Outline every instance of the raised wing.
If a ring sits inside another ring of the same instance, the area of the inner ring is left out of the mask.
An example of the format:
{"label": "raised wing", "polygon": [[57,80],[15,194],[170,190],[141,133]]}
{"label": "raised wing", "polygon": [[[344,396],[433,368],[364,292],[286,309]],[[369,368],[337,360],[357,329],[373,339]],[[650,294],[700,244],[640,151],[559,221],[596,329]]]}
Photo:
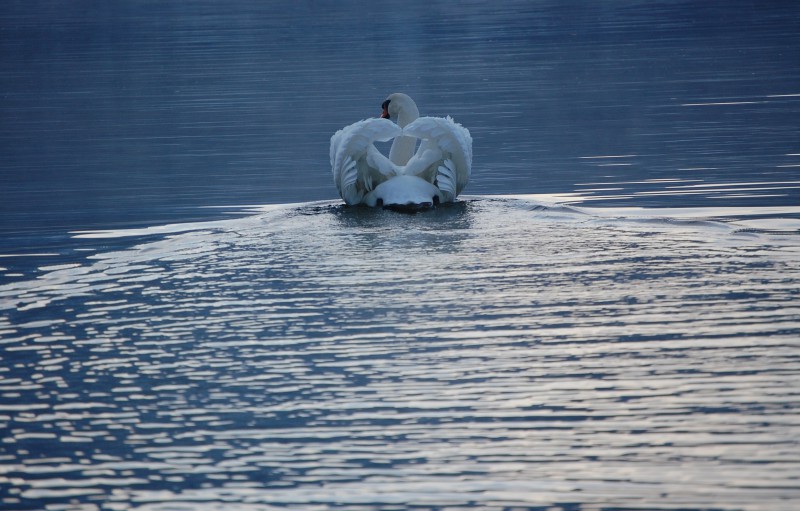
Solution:
{"label": "raised wing", "polygon": [[374,141],[388,141],[402,133],[402,129],[388,119],[375,118],[359,121],[336,132],[331,139],[330,158],[334,180],[341,197],[348,204],[359,204],[367,193],[384,181],[398,173],[398,168],[374,147]]}
{"label": "raised wing", "polygon": [[447,118],[431,117],[421,117],[403,128],[403,135],[410,135],[423,140],[415,156],[406,167],[406,174],[417,175],[435,183],[442,192],[445,202],[452,201],[464,188],[470,179],[472,158],[472,140],[468,130],[448,117]]}

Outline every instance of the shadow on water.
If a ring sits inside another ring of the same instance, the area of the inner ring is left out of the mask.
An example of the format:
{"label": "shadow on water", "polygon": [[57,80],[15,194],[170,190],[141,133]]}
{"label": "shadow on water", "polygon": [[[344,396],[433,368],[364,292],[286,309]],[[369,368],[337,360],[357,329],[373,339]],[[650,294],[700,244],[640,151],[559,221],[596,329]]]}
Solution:
{"label": "shadow on water", "polygon": [[341,205],[332,207],[332,211],[337,217],[343,227],[360,227],[377,226],[382,224],[405,225],[416,226],[441,230],[468,229],[470,225],[470,202],[460,200],[452,203],[441,204],[437,206],[417,211],[399,211],[361,206],[355,206]]}
{"label": "shadow on water", "polygon": [[[471,231],[475,209],[473,202],[463,200],[412,213],[384,209],[340,204],[304,207],[295,210],[295,214],[318,216],[311,224],[298,225],[299,230],[305,230],[320,221],[318,239],[336,243],[343,256],[360,254],[371,257],[380,252],[390,267],[405,257],[424,257],[425,253],[445,252],[455,250],[458,243],[473,235]],[[413,270],[414,260],[410,259],[406,261],[409,271]]]}

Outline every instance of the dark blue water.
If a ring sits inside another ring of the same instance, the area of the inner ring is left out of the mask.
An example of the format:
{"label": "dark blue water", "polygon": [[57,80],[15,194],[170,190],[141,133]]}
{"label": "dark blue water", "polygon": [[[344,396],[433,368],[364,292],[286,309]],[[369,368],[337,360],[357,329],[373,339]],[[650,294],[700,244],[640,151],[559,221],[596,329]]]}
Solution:
{"label": "dark blue water", "polygon": [[[278,509],[792,510],[800,498],[800,399],[800,5],[793,2],[681,2],[331,3],[26,2],[9,0],[0,5],[0,500],[2,509],[264,511]],[[473,176],[461,203],[415,216],[341,207],[329,168],[328,139],[338,128],[379,113],[382,100],[396,90],[413,96],[423,115],[451,115],[473,133]]]}
{"label": "dark blue water", "polygon": [[[421,2],[360,8],[347,3],[277,7],[259,2],[238,2],[223,7],[214,2],[194,2],[192,6],[161,2],[77,2],[68,8],[56,2],[8,1],[0,9],[0,78],[3,164],[0,186],[0,228],[5,236],[26,236],[34,229],[47,234],[65,229],[146,223],[208,215],[196,208],[213,205],[280,203],[335,198],[327,163],[327,143],[332,132],[358,119],[376,115],[386,94],[398,89],[413,95],[425,115],[451,115],[472,131],[476,169],[470,194],[569,192],[582,182],[685,178],[714,183],[797,180],[800,91],[800,8],[792,2],[737,2],[703,7],[691,2],[618,2],[597,6],[567,2],[509,3],[505,6]],[[630,154],[627,166],[601,167],[584,157]],[[770,203],[799,204],[796,185],[769,198]],[[705,196],[660,200],[677,206],[705,203]],[[736,201],[757,206],[759,200]]]}

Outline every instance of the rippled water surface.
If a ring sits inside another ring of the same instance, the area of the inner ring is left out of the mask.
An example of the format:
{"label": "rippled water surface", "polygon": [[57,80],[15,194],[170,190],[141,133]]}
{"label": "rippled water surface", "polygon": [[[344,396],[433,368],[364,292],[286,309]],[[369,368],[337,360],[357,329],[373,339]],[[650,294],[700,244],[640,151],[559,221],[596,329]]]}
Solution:
{"label": "rippled water surface", "polygon": [[[562,511],[793,511],[800,501],[800,68],[800,7],[792,2],[506,2],[404,2],[372,8],[353,2],[294,4],[277,10],[270,2],[136,2],[4,2],[0,13],[0,509],[65,511],[208,511],[464,509]],[[344,125],[378,113],[381,101],[394,90],[411,93],[425,115],[450,115],[471,130],[474,141],[473,178],[461,202],[414,215],[341,206],[327,163],[329,136]]]}
{"label": "rippled water surface", "polygon": [[[4,358],[2,419],[6,425],[4,477],[13,484],[5,504],[75,500],[114,509],[259,509],[285,505],[306,508],[390,509],[394,503],[414,508],[559,506],[563,509],[792,509],[798,498],[798,437],[800,244],[796,236],[769,236],[722,222],[608,217],[527,200],[477,199],[415,216],[321,204],[281,208],[242,219],[194,226],[194,230],[92,257],[90,263],[53,268],[40,279],[0,288]],[[126,233],[84,233],[92,238]]]}

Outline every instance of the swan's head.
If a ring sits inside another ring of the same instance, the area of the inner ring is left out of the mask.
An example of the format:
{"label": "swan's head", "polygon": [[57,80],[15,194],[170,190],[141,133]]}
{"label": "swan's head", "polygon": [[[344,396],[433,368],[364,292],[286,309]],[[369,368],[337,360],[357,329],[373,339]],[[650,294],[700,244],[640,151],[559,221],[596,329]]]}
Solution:
{"label": "swan's head", "polygon": [[389,119],[391,118],[391,114],[389,111],[389,107],[391,103],[391,99],[386,99],[382,104],[382,113],[380,117],[385,119]]}
{"label": "swan's head", "polygon": [[381,118],[389,119],[404,125],[414,120],[419,117],[419,112],[415,103],[408,95],[401,93],[392,93],[382,104],[382,111]]}

